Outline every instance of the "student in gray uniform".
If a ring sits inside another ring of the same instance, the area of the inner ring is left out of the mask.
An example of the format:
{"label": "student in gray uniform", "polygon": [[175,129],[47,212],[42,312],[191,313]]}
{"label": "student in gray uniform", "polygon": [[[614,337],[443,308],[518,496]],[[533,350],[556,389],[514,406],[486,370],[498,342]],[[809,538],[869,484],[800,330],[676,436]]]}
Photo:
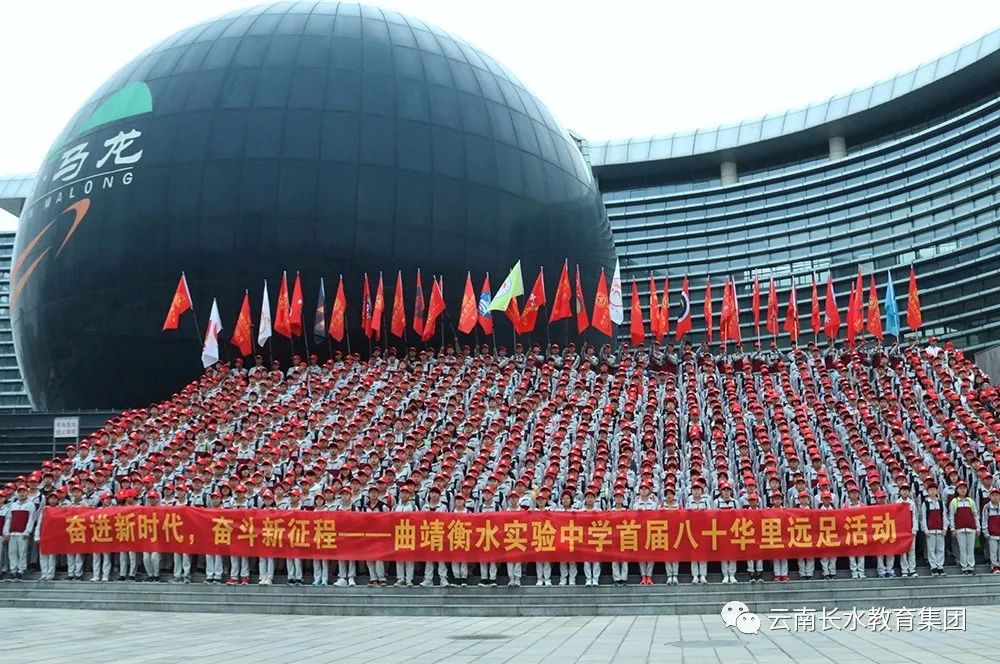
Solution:
{"label": "student in gray uniform", "polygon": [[[797,558],[797,565],[799,578],[803,580],[811,580],[815,571],[815,558]],[[804,510],[809,510],[813,509],[812,501],[811,497],[807,491],[800,491],[797,496],[796,508]]]}
{"label": "student in gray uniform", "polygon": [[[222,583],[223,573],[223,556],[218,554],[206,554],[206,577],[204,581],[205,584],[215,584]],[[210,494],[209,501],[209,507],[213,509],[221,509],[223,506],[223,499],[222,495],[219,491],[215,491]]]}
{"label": "student in gray uniform", "polygon": [[[191,580],[191,568],[192,566],[191,555],[186,553],[173,553],[173,574],[172,583],[190,584]],[[172,505],[178,507],[188,507],[188,495],[185,486],[178,486]]]}
{"label": "student in gray uniform", "polygon": [[[577,564],[574,562],[559,562],[560,576],[559,586],[576,585],[577,569]],[[574,510],[572,493],[568,490],[564,490],[560,498],[560,503],[556,510],[561,511],[572,511]]]}
{"label": "student in gray uniform", "polygon": [[[468,585],[469,566],[468,562],[453,562],[451,565],[455,584],[463,587]],[[455,495],[453,513],[458,514],[464,514],[469,513],[466,503],[467,501],[465,494],[460,492]]]}
{"label": "student in gray uniform", "polygon": [[[821,570],[823,578],[827,580],[831,580],[836,578],[837,556],[831,557],[824,557],[820,559]],[[831,492],[827,490],[823,490],[820,494],[820,502],[815,509],[828,511],[838,509],[833,500],[833,496]]]}
{"label": "student in gray uniform", "polygon": [[[521,587],[522,563],[518,562],[507,562],[506,567],[508,578],[508,587]],[[529,496],[518,497],[513,491],[508,498],[509,502],[508,511],[518,511],[521,509],[529,509],[531,505],[531,500]]]}
{"label": "student in gray uniform", "polygon": [[[119,582],[130,581],[136,581],[138,569],[138,561],[139,557],[136,551],[125,551],[119,553]],[[135,488],[124,489],[120,493],[120,504],[127,506],[134,506],[137,504],[138,492]]]}
{"label": "student in gray uniform", "polygon": [[[584,562],[583,564],[585,579],[585,586],[590,586],[594,587],[599,585],[601,570],[601,562]],[[584,500],[583,511],[598,511],[596,504],[596,491],[589,487],[584,494]]]}
{"label": "student in gray uniform", "polygon": [[[112,568],[112,554],[96,552],[92,554],[92,574],[91,583],[104,582],[108,582]],[[95,507],[104,508],[110,506],[112,497],[110,493],[102,493]]]}
{"label": "student in gray uniform", "polygon": [[[273,582],[275,571],[275,558],[271,557],[263,558],[258,558],[259,573],[258,585],[271,586]],[[274,494],[270,489],[265,489],[261,494],[261,509],[267,509],[272,510],[277,508]]]}
{"label": "student in gray uniform", "polygon": [[[143,552],[142,557],[143,566],[146,576],[145,581],[150,582],[157,583],[161,582],[160,571],[161,555],[157,552]],[[146,505],[149,507],[156,507],[160,505],[160,494],[154,490],[149,490],[146,495]]]}
{"label": "student in gray uniform", "polygon": [[[303,569],[301,558],[286,558],[287,580],[287,584],[298,586],[302,585]],[[302,492],[298,488],[290,490],[288,503],[284,507],[285,510],[298,511],[303,509],[303,505],[301,500]]]}
{"label": "student in gray uniform", "polygon": [[[628,573],[628,561],[619,562],[615,561],[611,563],[613,582],[615,586],[623,586],[627,585]],[[624,501],[625,496],[624,489],[616,489],[613,495],[611,511],[624,511],[626,508]],[[643,575],[643,583],[645,583],[645,578]]]}
{"label": "student in gray uniform", "polygon": [[914,577],[918,576],[916,569],[915,547],[919,525],[919,520],[916,506],[910,495],[911,489],[909,484],[902,484],[899,488],[899,496],[896,502],[909,504],[911,512],[911,531],[913,535],[909,549],[899,556],[900,560],[901,570],[900,577]]}
{"label": "student in gray uniform", "polygon": [[[377,485],[373,485],[368,488],[368,494],[366,499],[362,501],[356,508],[357,511],[368,512],[385,512],[390,511],[386,503],[380,499],[381,491]],[[366,561],[366,564],[369,576],[369,585],[380,587],[386,583],[385,562],[380,560],[378,561]]]}
{"label": "student in gray uniform", "polygon": [[[353,560],[337,560],[338,576],[337,580],[333,585],[339,587],[352,587],[356,585],[355,579],[356,573],[356,562]],[[351,511],[353,506],[352,491],[349,485],[341,489],[341,496],[337,510],[342,511]]]}
{"label": "student in gray uniform", "polygon": [[[712,509],[712,504],[710,499],[703,494],[704,488],[704,481],[699,478],[693,484],[691,488],[691,492],[684,508],[692,510],[705,510]],[[691,561],[692,584],[707,584],[707,562],[703,561]]]}
{"label": "student in gray uniform", "polygon": [[[54,581],[56,570],[56,555],[52,554],[38,556],[41,570],[40,581]],[[59,495],[53,492],[48,495],[46,501],[46,506],[39,511],[34,527],[33,533],[36,544],[40,541],[42,522],[45,517],[45,507],[55,507],[59,505]],[[0,540],[5,539],[0,536]]]}
{"label": "student in gray uniform", "polygon": [[[437,568],[440,586],[449,586],[448,575],[448,564],[445,562],[426,562],[425,568],[424,578],[420,585],[423,587],[430,587],[434,585],[434,579],[435,565]],[[436,512],[447,512],[447,506],[441,499],[441,492],[438,486],[434,485],[429,488],[427,496],[428,498],[427,502],[423,507],[423,511]]]}
{"label": "student in gray uniform", "polygon": [[[497,581],[498,567],[496,562],[479,562],[480,574],[479,586],[497,586]],[[479,507],[479,512],[492,512],[496,511],[496,503],[493,495],[494,491],[489,485],[482,488],[481,503]]]}
{"label": "student in gray uniform", "polygon": [[[249,585],[250,575],[250,558],[246,556],[240,556],[230,555],[230,577],[227,585],[235,585],[238,583],[242,585]],[[243,510],[251,508],[247,501],[247,488],[241,484],[236,487],[235,493],[235,497],[230,504],[230,509],[239,509]]]}
{"label": "student in gray uniform", "polygon": [[[395,564],[397,580],[394,585],[410,587],[414,585],[415,561],[397,561]],[[395,512],[413,512],[417,511],[417,507],[413,499],[413,486],[409,481],[400,488],[399,501],[393,510]]]}
{"label": "student in gray uniform", "polygon": [[[545,561],[540,561],[535,563],[537,572],[536,586],[551,586],[551,570],[552,566],[551,562]],[[548,510],[548,493],[541,491],[540,490],[535,500],[535,510],[544,512]]]}
{"label": "student in gray uniform", "polygon": [[[661,509],[668,510],[677,510],[681,509],[681,504],[677,499],[674,485],[668,483],[664,488],[664,502]],[[675,561],[666,561],[665,564],[667,578],[665,582],[669,585],[679,585],[679,562]]]}
{"label": "student in gray uniform", "polygon": [[[789,580],[789,563],[787,558],[772,559],[772,569],[773,579],[777,582],[785,582]],[[773,509],[783,508],[784,504],[784,498],[781,493],[776,491],[771,494],[769,507]]]}
{"label": "student in gray uniform", "polygon": [[[719,486],[720,495],[715,504],[715,509],[738,509],[738,504],[733,496],[732,487],[728,482],[721,482]],[[737,562],[733,560],[721,562],[722,583],[737,583],[736,575],[737,569]]]}
{"label": "student in gray uniform", "polygon": [[[865,556],[848,556],[848,561],[852,579],[865,579]],[[861,501],[859,488],[855,485],[848,485],[848,498],[843,507],[845,508],[856,508],[866,505]]]}
{"label": "student in gray uniform", "polygon": [[[313,580],[313,586],[324,586],[328,585],[329,571],[329,560],[316,558],[312,560],[314,582]],[[317,493],[313,500],[313,508],[314,512],[324,512],[332,509],[326,504],[326,500],[323,493]]]}
{"label": "student in gray uniform", "polygon": [[[659,509],[659,502],[651,492],[651,482],[644,480],[640,485],[639,490],[639,494],[632,503],[632,510],[655,510]],[[640,585],[653,585],[653,572],[654,562],[648,561],[638,563],[641,578]],[[622,585],[627,585],[627,568],[626,570]]]}
{"label": "student in gray uniform", "polygon": [[984,547],[988,552],[992,575],[1000,575],[1000,487],[990,487],[989,500],[983,508],[980,521],[984,543]]}
{"label": "student in gray uniform", "polygon": [[921,502],[920,529],[924,534],[926,549],[926,557],[932,576],[945,576],[945,535],[947,528],[947,515],[944,500],[938,495],[938,487],[935,480],[928,478],[925,483],[926,495]]}

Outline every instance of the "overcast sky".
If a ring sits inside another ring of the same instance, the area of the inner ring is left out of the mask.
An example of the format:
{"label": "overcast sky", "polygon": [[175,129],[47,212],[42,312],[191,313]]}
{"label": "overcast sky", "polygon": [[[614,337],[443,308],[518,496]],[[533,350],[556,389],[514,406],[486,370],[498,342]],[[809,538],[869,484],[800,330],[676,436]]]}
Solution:
{"label": "overcast sky", "polygon": [[[434,23],[488,52],[519,76],[552,110],[563,125],[592,140],[663,133],[717,125],[813,102],[883,79],[941,55],[1000,26],[1000,3],[992,0],[799,2],[772,0],[703,2],[618,0],[611,2],[444,0],[382,0],[377,3]],[[176,31],[210,17],[257,3],[244,0],[174,0],[155,2],[115,0],[1,1],[0,6],[0,67],[3,95],[0,104],[0,175],[34,171],[65,122],[106,78],[145,48]],[[10,219],[0,219],[0,227],[9,227]]]}

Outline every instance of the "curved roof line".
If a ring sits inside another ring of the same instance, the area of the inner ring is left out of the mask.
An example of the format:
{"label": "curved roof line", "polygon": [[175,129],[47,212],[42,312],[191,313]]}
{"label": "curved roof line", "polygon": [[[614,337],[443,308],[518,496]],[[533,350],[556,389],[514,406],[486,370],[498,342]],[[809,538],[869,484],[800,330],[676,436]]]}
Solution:
{"label": "curved roof line", "polygon": [[813,104],[736,123],[667,134],[589,142],[591,164],[598,166],[686,157],[739,147],[817,127],[870,109],[893,100],[944,78],[1000,50],[1000,28],[991,32],[944,55],[893,77]]}

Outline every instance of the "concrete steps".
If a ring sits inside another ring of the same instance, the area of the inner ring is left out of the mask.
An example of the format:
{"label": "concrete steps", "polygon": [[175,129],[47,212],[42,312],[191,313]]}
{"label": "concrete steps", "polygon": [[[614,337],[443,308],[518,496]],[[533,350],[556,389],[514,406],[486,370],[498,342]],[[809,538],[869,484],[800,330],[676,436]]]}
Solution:
{"label": "concrete steps", "polygon": [[1000,576],[980,575],[973,577],[952,576],[940,578],[846,580],[726,585],[721,584],[666,586],[534,587],[533,582],[520,588],[438,587],[429,588],[359,587],[221,586],[130,583],[91,584],[84,582],[25,582],[0,584],[0,607],[97,609],[258,614],[426,616],[559,616],[704,614],[717,612],[727,601],[742,600],[754,611],[761,614],[776,609],[878,607],[964,606],[1000,604]]}

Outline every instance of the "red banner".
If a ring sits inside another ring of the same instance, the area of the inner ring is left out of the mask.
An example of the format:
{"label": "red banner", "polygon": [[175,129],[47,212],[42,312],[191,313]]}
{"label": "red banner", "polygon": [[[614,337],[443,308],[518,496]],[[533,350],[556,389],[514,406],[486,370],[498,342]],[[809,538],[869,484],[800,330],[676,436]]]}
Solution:
{"label": "red banner", "polygon": [[368,513],[364,512],[173,507],[45,508],[40,544],[42,554],[127,551],[208,554],[285,558],[494,562],[539,561],[706,561],[899,554],[909,549],[913,538],[909,506],[896,503],[852,509],[829,510],[793,509],[622,511],[603,512],[534,510],[474,513],[410,512]]}

